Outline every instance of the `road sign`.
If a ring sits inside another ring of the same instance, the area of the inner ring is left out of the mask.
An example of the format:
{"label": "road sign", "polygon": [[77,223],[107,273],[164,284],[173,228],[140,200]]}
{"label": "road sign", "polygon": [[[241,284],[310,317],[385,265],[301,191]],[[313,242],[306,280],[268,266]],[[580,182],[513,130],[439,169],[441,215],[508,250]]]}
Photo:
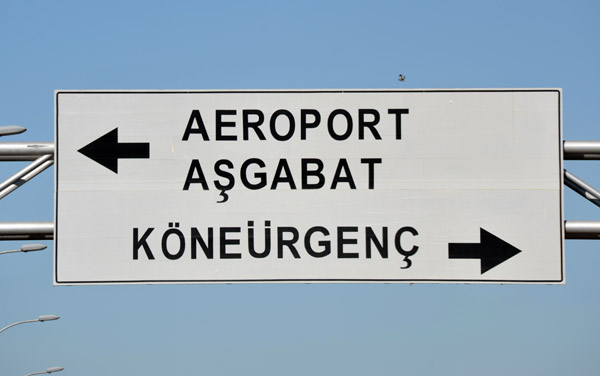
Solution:
{"label": "road sign", "polygon": [[55,284],[254,282],[437,282],[564,283],[562,181],[561,90],[555,89],[462,90],[147,91],[56,91],[56,157]]}

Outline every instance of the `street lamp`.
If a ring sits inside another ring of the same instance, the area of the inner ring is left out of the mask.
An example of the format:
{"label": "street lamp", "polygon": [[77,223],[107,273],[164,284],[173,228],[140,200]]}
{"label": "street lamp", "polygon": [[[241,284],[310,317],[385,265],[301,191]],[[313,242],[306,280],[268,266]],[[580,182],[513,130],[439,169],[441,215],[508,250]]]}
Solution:
{"label": "street lamp", "polygon": [[64,367],[52,367],[48,368],[44,371],[40,372],[30,373],[24,376],[26,376],[38,375],[43,374],[57,372],[64,370]]}
{"label": "street lamp", "polygon": [[0,328],[0,333],[11,327],[21,324],[35,322],[40,322],[56,320],[60,318],[59,316],[55,315],[42,315],[37,318],[38,319],[28,320],[22,321],[11,324],[1,329]]}
{"label": "street lamp", "polygon": [[14,125],[11,125],[7,126],[0,126],[0,137],[5,136],[18,134],[22,133],[26,131],[26,128],[19,126]]}
{"label": "street lamp", "polygon": [[48,247],[42,244],[25,244],[27,245],[23,245],[20,249],[15,250],[1,251],[0,254],[14,253],[21,252],[26,252],[39,251],[43,250],[47,248]]}

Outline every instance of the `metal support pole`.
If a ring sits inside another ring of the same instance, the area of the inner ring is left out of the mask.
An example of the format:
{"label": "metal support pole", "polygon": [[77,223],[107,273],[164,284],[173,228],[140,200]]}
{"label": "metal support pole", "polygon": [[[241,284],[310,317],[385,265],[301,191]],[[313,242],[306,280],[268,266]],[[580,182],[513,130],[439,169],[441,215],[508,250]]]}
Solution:
{"label": "metal support pole", "polygon": [[566,170],[564,170],[564,184],[591,202],[600,207],[600,192],[585,182]]}
{"label": "metal support pole", "polygon": [[54,155],[55,148],[53,142],[43,142],[21,143],[14,143],[0,143],[0,161],[30,161],[35,160],[44,155],[50,154]]}
{"label": "metal support pole", "polygon": [[20,321],[9,325],[1,329],[0,328],[0,333],[11,327],[18,325],[27,323],[38,322],[53,321],[59,319],[60,317],[56,315],[41,315],[36,319]]}
{"label": "metal support pole", "polygon": [[563,141],[563,150],[564,160],[600,160],[600,141]]}
{"label": "metal support pole", "polygon": [[0,199],[6,196],[25,183],[49,167],[53,164],[54,150],[54,143],[48,142],[38,142],[36,143],[0,143],[0,161],[34,161],[34,162],[1,184],[0,185]]}
{"label": "metal support pole", "polygon": [[[563,141],[563,154],[564,160],[600,160],[600,141]],[[565,221],[564,231],[565,239],[600,239],[600,221],[570,221]],[[593,187],[564,169],[564,184],[599,207],[600,205],[600,192]]]}
{"label": "metal support pole", "polygon": [[4,223],[0,223],[0,240],[52,240],[54,237],[54,222],[6,222]]}
{"label": "metal support pole", "polygon": [[565,239],[600,239],[600,221],[565,221]]}
{"label": "metal support pole", "polygon": [[1,184],[0,185],[0,200],[16,189],[49,167],[54,163],[52,162],[53,154],[48,154],[40,157],[23,169]]}
{"label": "metal support pole", "polygon": [[[27,181],[54,163],[51,158],[55,151],[54,142],[37,142],[35,143],[0,143],[0,161],[37,161],[16,175],[0,186],[0,199],[4,191],[10,188],[21,179],[27,178]],[[54,224],[50,222],[13,222],[11,223],[0,223],[0,240],[51,240],[54,236]],[[563,154],[565,160],[600,160],[600,141],[563,141]],[[600,221],[565,221],[565,239],[600,239]],[[565,184],[600,207],[600,192],[565,170]],[[24,176],[15,179],[20,174]],[[43,155],[47,157],[42,159]]]}
{"label": "metal support pole", "polygon": [[37,322],[40,320],[36,319],[32,319],[34,320],[26,320],[18,322],[16,322],[5,327],[1,329],[0,328],[0,333],[14,326],[22,324],[29,323]]}

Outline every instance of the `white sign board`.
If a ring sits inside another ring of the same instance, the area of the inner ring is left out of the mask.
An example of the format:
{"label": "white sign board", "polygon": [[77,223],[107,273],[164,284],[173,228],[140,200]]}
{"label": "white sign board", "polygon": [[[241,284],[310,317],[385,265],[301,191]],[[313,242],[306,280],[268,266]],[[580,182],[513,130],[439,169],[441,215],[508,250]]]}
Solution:
{"label": "white sign board", "polygon": [[561,91],[557,89],[527,89],[473,90],[342,90],[260,91],[56,91],[56,157],[55,284],[255,282],[437,282],[564,283],[562,185]]}

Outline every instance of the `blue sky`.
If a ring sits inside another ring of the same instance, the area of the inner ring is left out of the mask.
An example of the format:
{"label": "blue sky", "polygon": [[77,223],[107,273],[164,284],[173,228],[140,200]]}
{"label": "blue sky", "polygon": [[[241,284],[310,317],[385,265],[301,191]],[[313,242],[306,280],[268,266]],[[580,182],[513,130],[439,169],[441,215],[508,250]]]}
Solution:
{"label": "blue sky", "polygon": [[[564,139],[600,140],[600,121],[597,109],[600,57],[598,46],[600,5],[597,1],[270,1],[102,1],[0,1],[0,124],[20,124],[29,131],[0,141],[52,141],[54,136],[54,89],[224,89],[467,88],[563,88]],[[44,314],[61,315],[58,321],[17,326],[0,334],[0,375],[22,375],[55,366],[66,367],[61,375],[307,375],[386,375],[411,374],[416,375],[597,374],[600,364],[596,349],[600,347],[600,299],[597,293],[600,257],[598,241],[566,241],[566,286],[512,285],[300,284],[105,286],[52,286],[52,243],[43,253],[0,255],[0,327]],[[0,201],[0,222],[53,220],[53,172],[52,168]],[[600,219],[598,208],[565,189],[565,219]],[[600,163],[568,162],[565,167],[598,188]],[[22,167],[21,163],[0,163],[0,174],[4,179]],[[2,242],[0,250],[18,248],[21,242]],[[408,78],[402,84],[396,79],[400,72]]]}

